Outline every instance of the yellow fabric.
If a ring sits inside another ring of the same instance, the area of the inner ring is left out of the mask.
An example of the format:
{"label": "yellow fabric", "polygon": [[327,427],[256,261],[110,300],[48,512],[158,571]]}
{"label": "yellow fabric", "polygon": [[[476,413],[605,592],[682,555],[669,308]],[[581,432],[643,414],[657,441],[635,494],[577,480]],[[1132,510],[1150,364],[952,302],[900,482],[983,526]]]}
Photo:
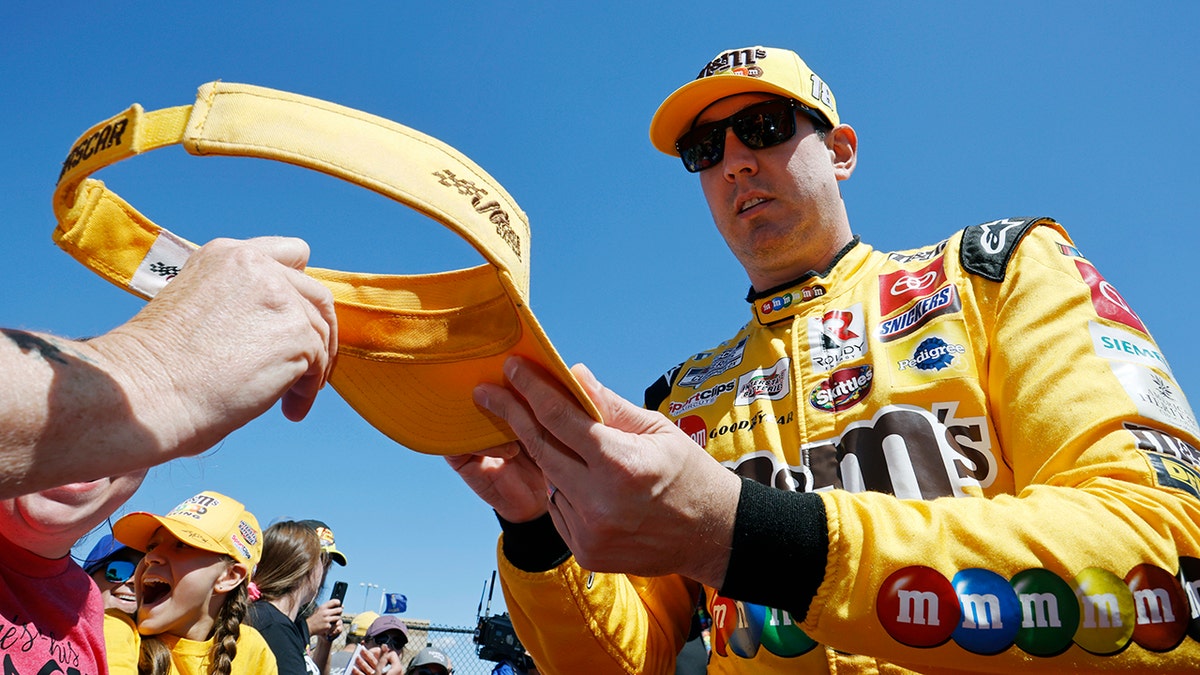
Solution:
{"label": "yellow fabric", "polygon": [[[727,468],[783,489],[819,492],[827,509],[829,552],[824,579],[805,617],[729,599],[706,587],[713,651],[708,673],[943,672],[1193,672],[1200,657],[1200,444],[1195,417],[1152,338],[1107,282],[1083,283],[1090,266],[1058,225],[1045,220],[1024,236],[1000,283],[963,271],[959,234],[936,246],[889,255],[859,243],[825,276],[807,280],[756,304],[751,321],[733,338],[686,361],[671,374],[674,387],[660,408]],[[613,574],[590,575],[572,560],[544,574],[524,574],[502,558],[500,568],[507,606],[523,642],[552,673],[667,673],[688,626],[693,584],[677,577],[646,580]],[[1058,579],[1066,592],[1049,613],[1050,599],[1013,581]],[[915,578],[939,580],[950,596],[920,598]],[[762,560],[763,577],[786,584],[789,572]],[[1007,589],[983,594],[977,587],[994,579]],[[923,323],[908,321],[917,307],[934,316]],[[1001,636],[999,653],[983,653],[991,636]],[[940,301],[956,299],[960,307],[937,313]],[[992,613],[1006,596],[1019,605]],[[919,613],[939,606],[950,614]],[[941,634],[936,645],[919,641]]]}
{"label": "yellow fabric", "polygon": [[109,281],[147,299],[177,274],[196,245],[159,227],[90,175],[115,162],[165,145],[180,144],[191,154],[255,157],[291,163],[366,187],[433,218],[471,243],[488,262],[478,267],[427,275],[379,275],[308,268],[308,273],[332,289],[339,318],[339,355],[330,383],[359,414],[391,438],[415,450],[436,454],[458,454],[489,448],[516,438],[504,422],[474,404],[470,391],[480,382],[504,383],[502,364],[509,355],[520,355],[540,363],[560,379],[594,418],[601,416],[552,345],[529,307],[530,231],[525,214],[501,185],[464,155],[436,139],[388,120],[321,100],[250,85],[215,82],[201,86],[194,105],[145,113],[138,104],[87,131],[75,144],[64,163],[52,203],[59,223],[52,237],[61,248]]}
{"label": "yellow fabric", "polygon": [[[123,612],[111,610],[105,615],[104,628],[110,675],[137,675],[137,665],[140,648],[141,637],[138,633],[133,619]],[[231,664],[231,675],[270,675],[278,672],[275,657],[263,637],[251,626],[242,623],[237,643],[237,653]],[[213,641],[195,641],[166,635],[158,636],[171,652],[172,660],[171,675],[210,675]]]}
{"label": "yellow fabric", "polygon": [[794,51],[761,45],[723,51],[702,68],[694,80],[679,87],[663,101],[652,118],[649,129],[650,140],[657,149],[667,154],[679,156],[674,144],[689,129],[700,112],[717,100],[740,93],[765,92],[796,100],[821,113],[832,126],[837,126],[840,121],[833,92]]}
{"label": "yellow fabric", "polygon": [[204,491],[187,499],[162,516],[142,511],[125,514],[113,524],[113,535],[118,541],[139,551],[146,551],[149,541],[157,530],[165,528],[180,541],[192,547],[230,556],[233,560],[245,565],[249,579],[262,556],[263,534],[256,517],[239,501],[215,491]]}

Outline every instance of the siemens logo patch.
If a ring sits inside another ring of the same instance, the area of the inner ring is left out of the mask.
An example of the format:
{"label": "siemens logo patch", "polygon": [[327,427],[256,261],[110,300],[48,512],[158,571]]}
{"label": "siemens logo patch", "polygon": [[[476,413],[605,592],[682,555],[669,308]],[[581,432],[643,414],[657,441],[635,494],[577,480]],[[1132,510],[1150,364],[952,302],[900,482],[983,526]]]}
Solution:
{"label": "siemens logo patch", "polygon": [[1089,325],[1095,351],[1100,356],[1107,359],[1128,361],[1158,369],[1173,378],[1173,374],[1165,358],[1154,343],[1123,330],[1103,325],[1093,321]]}
{"label": "siemens logo patch", "polygon": [[901,314],[882,323],[879,329],[879,338],[885,342],[895,340],[910,334],[936,317],[961,310],[961,304],[955,285],[947,285],[931,295],[915,302],[912,307]]}

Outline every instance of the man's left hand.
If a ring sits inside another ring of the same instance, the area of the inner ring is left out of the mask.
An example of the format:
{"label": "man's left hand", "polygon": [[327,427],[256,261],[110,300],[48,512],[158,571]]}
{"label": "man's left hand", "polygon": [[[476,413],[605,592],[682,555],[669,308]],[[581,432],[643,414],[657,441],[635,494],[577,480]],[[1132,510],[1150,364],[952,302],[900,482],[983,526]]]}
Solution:
{"label": "man's left hand", "polygon": [[528,360],[513,356],[504,364],[509,387],[481,384],[475,389],[476,401],[511,425],[528,457],[539,466],[552,492],[548,509],[556,526],[581,566],[588,570],[621,572],[650,577],[674,572],[718,588],[722,585],[728,563],[741,480],[722,466],[665,416],[636,406],[601,385],[586,367],[578,365],[571,369],[602,413],[605,423],[595,422],[553,376]]}

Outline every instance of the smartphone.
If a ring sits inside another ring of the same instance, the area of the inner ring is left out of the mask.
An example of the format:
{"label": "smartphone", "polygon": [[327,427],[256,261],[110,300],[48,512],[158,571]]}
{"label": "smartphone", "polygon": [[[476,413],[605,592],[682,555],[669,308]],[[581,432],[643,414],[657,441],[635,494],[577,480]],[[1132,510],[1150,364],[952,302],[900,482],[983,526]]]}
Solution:
{"label": "smartphone", "polygon": [[338,600],[340,603],[344,603],[344,600],[348,584],[343,581],[336,581],[333,587],[330,598]]}

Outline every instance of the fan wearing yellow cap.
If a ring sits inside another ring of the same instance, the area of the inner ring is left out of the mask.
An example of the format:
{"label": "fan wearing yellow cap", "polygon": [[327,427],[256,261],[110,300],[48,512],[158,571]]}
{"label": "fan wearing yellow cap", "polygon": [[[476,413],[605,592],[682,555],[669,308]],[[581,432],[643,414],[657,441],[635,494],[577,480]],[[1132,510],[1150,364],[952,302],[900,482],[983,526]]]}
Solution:
{"label": "fan wearing yellow cap", "polygon": [[[106,614],[105,635],[111,674],[132,675],[139,672],[154,675],[245,675],[277,672],[275,657],[257,630],[242,623],[248,609],[250,580],[262,555],[263,535],[256,518],[240,502],[217,492],[205,491],[186,500],[163,516],[142,512],[129,513],[114,524],[113,535],[120,543],[146,553],[134,576],[138,602],[137,622],[124,615]],[[139,671],[139,661],[146,665]]]}
{"label": "fan wearing yellow cap", "polygon": [[345,646],[339,651],[330,656],[327,672],[333,675],[340,675],[348,669],[358,648],[364,641],[368,630],[372,624],[380,615],[371,611],[364,611],[354,616],[351,622],[347,633]]}

